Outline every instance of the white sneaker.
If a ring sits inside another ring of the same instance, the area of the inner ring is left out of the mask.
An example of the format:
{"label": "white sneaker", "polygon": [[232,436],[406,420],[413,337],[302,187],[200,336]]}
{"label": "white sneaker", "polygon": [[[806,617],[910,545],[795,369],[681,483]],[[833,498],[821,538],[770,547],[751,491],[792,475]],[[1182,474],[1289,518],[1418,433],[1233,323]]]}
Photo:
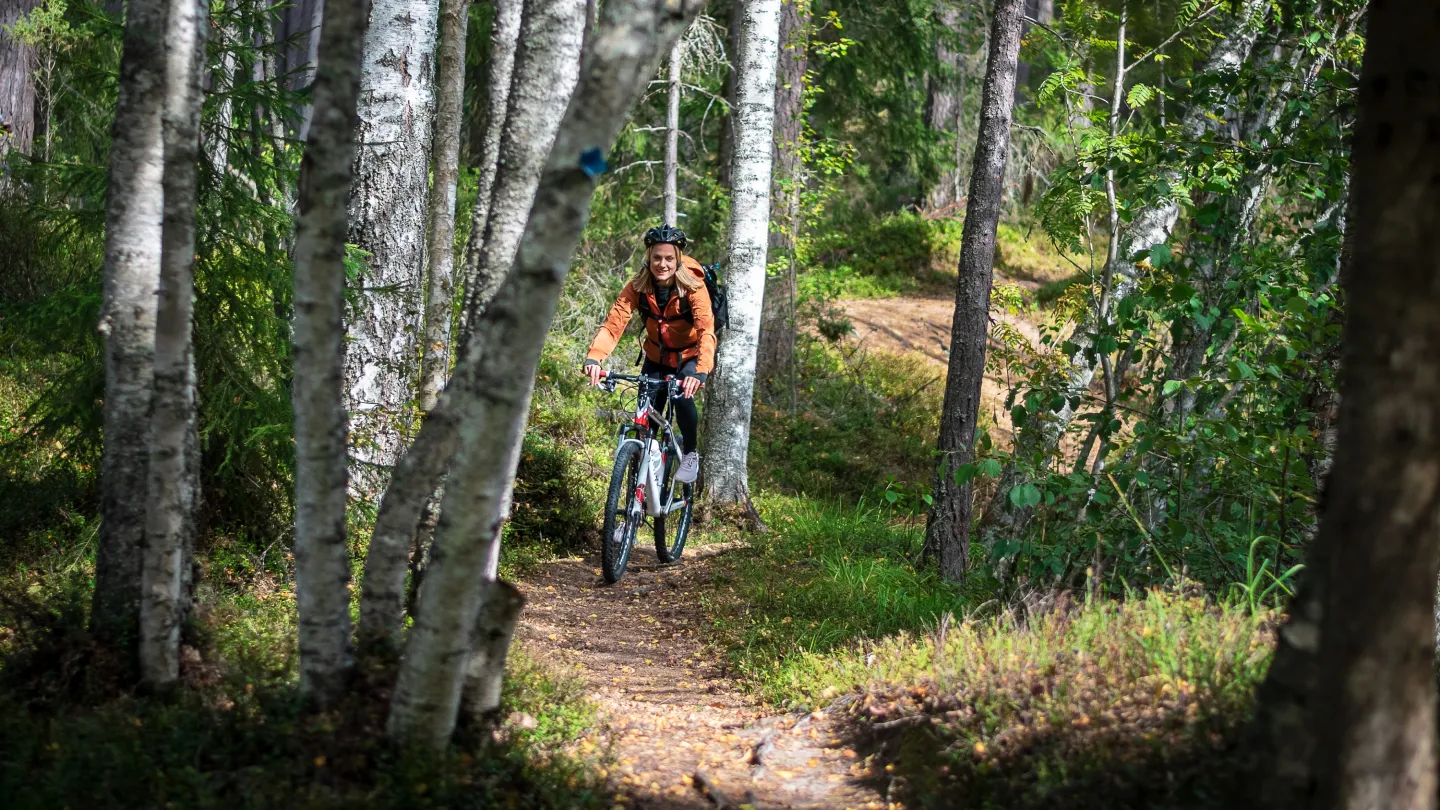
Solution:
{"label": "white sneaker", "polygon": [[698,452],[693,451],[684,455],[681,460],[679,468],[675,476],[675,480],[683,484],[691,484],[696,480],[699,471],[700,459]]}

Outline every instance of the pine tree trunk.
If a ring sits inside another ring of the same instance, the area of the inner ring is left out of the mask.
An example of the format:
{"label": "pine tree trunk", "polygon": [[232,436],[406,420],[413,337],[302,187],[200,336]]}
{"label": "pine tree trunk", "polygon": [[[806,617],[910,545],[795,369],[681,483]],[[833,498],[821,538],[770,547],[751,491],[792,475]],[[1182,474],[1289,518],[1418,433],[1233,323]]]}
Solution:
{"label": "pine tree trunk", "polygon": [[704,471],[711,499],[749,505],[747,458],[759,332],[765,285],[769,227],[776,70],[779,46],[780,0],[743,0],[743,41],[736,80],[735,143],[729,243],[730,265],[728,277],[730,323],[717,354],[716,369],[711,378],[706,420],[708,432]]}
{"label": "pine tree trunk", "polygon": [[195,455],[196,397],[192,348],[193,274],[197,196],[197,165],[200,157],[199,130],[208,10],[203,0],[171,0],[167,26],[166,95],[163,121],[164,153],[162,256],[157,317],[147,522],[142,567],[140,658],[142,679],[155,686],[175,682],[179,673],[179,631],[186,611],[184,577],[193,543],[199,484]]}
{"label": "pine tree trunk", "polygon": [[444,385],[448,370],[454,282],[454,226],[464,83],[465,42],[468,26],[468,3],[464,0],[441,0],[440,41],[437,51],[437,101],[434,144],[434,164],[429,213],[429,282],[425,318],[425,332],[418,400],[422,412],[431,411]]}
{"label": "pine tree trunk", "polygon": [[583,0],[527,0],[523,19],[495,181],[484,233],[471,232],[468,248],[462,341],[468,342],[468,328],[490,300],[511,269],[550,149],[578,78],[585,9]]}
{"label": "pine tree trunk", "polygon": [[346,539],[347,470],[343,327],[345,242],[348,228],[346,203],[351,189],[365,15],[361,0],[327,0],[321,34],[320,61],[315,82],[314,117],[301,167],[295,253],[295,316],[292,335],[294,362],[293,401],[296,455],[296,525],[295,556],[302,691],[318,706],[334,705],[343,692],[350,665],[349,560]]}
{"label": "pine tree trunk", "polygon": [[[959,139],[958,125],[960,109],[964,99],[958,91],[960,75],[967,55],[949,37],[959,36],[960,27],[967,15],[951,0],[946,0],[937,6],[935,14],[936,27],[945,33],[937,37],[935,45],[935,62],[939,70],[926,77],[927,91],[924,115],[926,126],[934,132],[954,132]],[[957,185],[951,178],[938,178],[925,196],[925,205],[931,209],[942,209],[959,202],[955,193]]]}
{"label": "pine tree trunk", "polygon": [[354,179],[350,200],[350,242],[371,254],[355,289],[347,319],[346,382],[350,415],[351,491],[360,498],[376,501],[402,451],[411,420],[416,378],[416,341],[421,333],[426,256],[426,209],[434,103],[434,55],[439,0],[371,0],[365,34]]}
{"label": "pine tree trunk", "polygon": [[1425,2],[1374,5],[1370,9],[1352,162],[1354,221],[1346,225],[1355,249],[1342,279],[1347,303],[1338,445],[1308,579],[1316,586],[1308,597],[1324,606],[1317,618],[1312,604],[1298,597],[1281,640],[1307,627],[1310,642],[1298,651],[1282,643],[1261,694],[1260,721],[1305,710],[1315,753],[1308,765],[1280,760],[1275,767],[1287,776],[1314,779],[1269,796],[1274,807],[1308,793],[1315,810],[1387,807],[1422,810],[1436,804],[1434,633],[1435,580],[1440,567],[1439,492],[1435,460],[1440,454],[1440,258],[1432,242],[1440,221],[1440,151],[1436,151],[1434,122],[1440,117],[1440,83],[1414,80],[1430,71],[1428,51],[1440,38],[1440,19]]}
{"label": "pine tree trunk", "polygon": [[[495,0],[496,7],[492,27],[491,51],[489,66],[487,112],[479,153],[477,195],[472,214],[471,229],[465,252],[466,258],[460,281],[465,294],[475,286],[475,274],[478,270],[478,255],[488,224],[503,135],[505,131],[524,5],[522,0]],[[468,311],[462,307],[460,318],[461,336],[468,334]]]}
{"label": "pine tree trunk", "polygon": [[973,492],[971,478],[957,485],[955,475],[959,466],[971,463],[985,367],[996,234],[1004,195],[1005,168],[1009,145],[1022,14],[1025,0],[996,0],[991,25],[989,54],[982,94],[980,119],[963,233],[944,402],[938,446],[939,454],[931,506],[926,525],[925,553],[938,561],[942,576],[953,581],[963,581],[967,570]]}
{"label": "pine tree trunk", "polygon": [[[1146,256],[1153,246],[1167,242],[1181,209],[1177,199],[1166,198],[1137,210],[1120,237],[1116,260],[1108,270],[1114,281],[1106,299],[1110,305],[1099,312],[1092,310],[1083,322],[1077,323],[1068,341],[1077,347],[1070,359],[1070,368],[1062,391],[1066,404],[1057,411],[1031,415],[1026,428],[1017,432],[1014,456],[1032,462],[1050,456],[1077,411],[1068,403],[1079,401],[1090,386],[1099,361],[1087,356],[1096,324],[1111,319],[1120,302],[1138,289],[1142,270],[1131,258]],[[1262,0],[1244,0],[1231,18],[1227,34],[1215,46],[1198,74],[1235,75],[1248,57],[1258,33],[1253,19],[1269,6]],[[1024,470],[1012,461],[1001,474],[996,491],[986,507],[981,530],[984,545],[989,551],[999,539],[1018,535],[1027,514],[1010,500],[1010,491],[1027,480]],[[1214,125],[1213,111],[1224,99],[1200,98],[1185,113],[1179,125],[1181,139],[1197,142]],[[1176,188],[1182,180],[1174,170],[1165,170],[1161,178]]]}
{"label": "pine tree trunk", "polygon": [[33,52],[5,31],[7,27],[39,5],[39,0],[0,0],[0,156],[13,147],[23,154],[29,154],[35,133],[36,88],[34,75]]}
{"label": "pine tree trunk", "polygon": [[114,642],[133,642],[138,632],[141,590],[142,547],[145,529],[157,299],[161,261],[164,158],[162,124],[164,99],[166,5],[162,0],[131,0],[127,10],[116,116],[113,128],[107,209],[104,272],[104,305],[98,329],[105,339],[104,447],[101,465],[101,514],[92,622],[97,634]]}
{"label": "pine tree trunk", "polygon": [[[805,74],[808,66],[808,53],[812,0],[783,0],[781,15],[775,110],[774,158],[775,168],[772,180],[772,218],[779,226],[771,230],[771,248],[788,254],[793,248],[803,177],[800,149],[803,134]],[[770,381],[784,369],[792,357],[795,333],[787,294],[791,279],[782,275],[768,280],[763,311],[757,365],[757,378],[762,384]]]}
{"label": "pine tree trunk", "polygon": [[663,223],[678,227],[678,152],[683,52],[683,38],[676,41],[669,55],[669,66],[667,104],[666,148],[664,162]]}
{"label": "pine tree trunk", "polygon": [[727,104],[725,119],[720,130],[718,178],[720,185],[728,191],[733,189],[733,165],[735,138],[736,77],[738,70],[743,30],[743,0],[730,0],[726,20],[727,39],[726,44],[726,55],[729,65],[723,85],[722,95]]}
{"label": "pine tree trunk", "polygon": [[419,616],[410,634],[387,726],[393,736],[419,744],[444,746],[454,726],[483,592],[480,583],[499,523],[509,474],[508,458],[520,441],[539,355],[575,249],[588,218],[590,201],[607,150],[669,47],[701,10],[702,2],[660,4],[647,0],[608,0],[587,53],[583,79],[565,115],[539,189],[515,265],[491,304],[475,323],[474,344],[465,351],[438,408],[454,407],[460,426],[460,447],[448,482],[433,558],[421,590]]}

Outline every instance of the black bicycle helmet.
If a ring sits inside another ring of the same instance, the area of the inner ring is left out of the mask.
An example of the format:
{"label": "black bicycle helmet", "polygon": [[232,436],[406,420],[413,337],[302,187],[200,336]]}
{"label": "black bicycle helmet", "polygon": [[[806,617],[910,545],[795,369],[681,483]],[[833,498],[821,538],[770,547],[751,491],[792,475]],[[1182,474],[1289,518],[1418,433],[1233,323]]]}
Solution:
{"label": "black bicycle helmet", "polygon": [[647,249],[655,244],[666,243],[673,244],[683,251],[687,245],[687,240],[683,230],[663,223],[661,226],[652,228],[647,231],[644,238],[644,244]]}

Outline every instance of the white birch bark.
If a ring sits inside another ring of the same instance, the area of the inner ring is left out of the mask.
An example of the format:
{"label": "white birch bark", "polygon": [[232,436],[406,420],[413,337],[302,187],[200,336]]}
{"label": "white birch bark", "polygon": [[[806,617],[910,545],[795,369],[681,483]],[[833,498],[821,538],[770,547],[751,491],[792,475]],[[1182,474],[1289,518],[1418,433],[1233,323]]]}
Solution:
{"label": "white birch bark", "polygon": [[[469,284],[465,292],[464,323],[468,329],[510,272],[543,170],[562,117],[578,78],[580,50],[582,45],[585,8],[583,0],[526,0],[517,56],[501,142],[496,177],[484,234],[471,233],[467,254]],[[462,332],[462,339],[468,341],[469,332]]]}
{"label": "white birch bark", "polygon": [[727,277],[730,323],[718,351],[707,407],[707,450],[704,470],[711,499],[749,504],[747,458],[758,344],[765,285],[769,226],[776,71],[779,44],[780,0],[744,0],[742,12],[744,25],[736,79],[735,134],[729,243],[730,265]]}
{"label": "white birch bark", "polygon": [[469,3],[464,0],[441,0],[440,41],[437,50],[437,101],[434,138],[434,162],[429,214],[429,280],[425,316],[425,337],[417,401],[423,413],[433,408],[449,369],[449,351],[454,282],[454,226],[464,83],[464,66]]}
{"label": "white birch bark", "polygon": [[472,652],[466,666],[463,700],[466,713],[478,727],[493,722],[497,719],[508,652],[525,599],[516,586],[491,579],[482,585],[481,611],[477,618],[471,643]]}
{"label": "white birch bark", "polygon": [[166,31],[166,97],[163,118],[164,152],[162,255],[157,317],[147,522],[142,564],[140,656],[142,680],[157,686],[173,683],[179,675],[179,631],[186,609],[184,575],[193,538],[199,483],[195,454],[196,398],[191,336],[200,112],[208,10],[204,0],[171,0]]}
{"label": "white birch bark", "polygon": [[[609,0],[587,50],[582,82],[564,117],[536,199],[514,269],[475,326],[475,334],[436,410],[452,411],[458,422],[459,447],[447,488],[433,555],[420,595],[419,616],[409,637],[389,715],[388,731],[400,739],[438,747],[447,742],[455,723],[482,595],[478,584],[491,553],[509,480],[508,456],[520,441],[540,351],[572,257],[584,227],[605,151],[612,146],[622,123],[670,45],[698,13],[704,3],[685,0]],[[439,421],[427,420],[420,433],[424,433]]]}
{"label": "white birch bark", "polygon": [[[488,82],[489,93],[485,126],[478,166],[477,195],[472,214],[470,234],[467,243],[461,285],[468,299],[470,289],[474,288],[480,250],[488,224],[503,135],[505,128],[524,6],[522,0],[495,0],[496,7],[492,27],[491,51]],[[460,325],[462,336],[468,334],[468,309],[461,308]]]}
{"label": "white birch bark", "polygon": [[434,58],[439,0],[371,0],[364,40],[356,158],[350,202],[350,242],[371,254],[348,313],[345,373],[350,416],[351,490],[358,498],[377,499],[403,449],[415,392],[417,341],[421,333],[426,255],[426,207],[434,101]]}
{"label": "white birch bark", "polygon": [[131,0],[127,9],[116,116],[113,128],[107,208],[104,271],[104,303],[98,329],[105,340],[104,446],[101,467],[101,514],[92,623],[98,634],[111,640],[133,639],[138,628],[141,587],[141,552],[144,536],[157,299],[161,261],[163,150],[162,117],[164,94],[166,5],[163,0]]}
{"label": "white birch bark", "polygon": [[319,64],[315,81],[313,121],[301,167],[295,253],[295,313],[292,335],[294,362],[293,401],[296,455],[296,521],[295,560],[302,692],[321,707],[333,704],[342,694],[350,665],[349,570],[345,525],[347,465],[345,395],[343,372],[344,257],[347,228],[346,202],[350,191],[355,147],[364,10],[361,0],[327,0],[322,26]]}
{"label": "white birch bark", "polygon": [[[1070,359],[1070,368],[1063,388],[1066,404],[1056,411],[1033,416],[1030,430],[1020,431],[1016,455],[1031,456],[1048,454],[1057,444],[1078,409],[1071,403],[1078,403],[1090,386],[1097,365],[1085,356],[1092,343],[1089,337],[1098,322],[1109,322],[1119,303],[1138,289],[1142,268],[1136,263],[1156,245],[1163,244],[1169,237],[1181,210],[1178,198],[1163,198],[1138,210],[1119,238],[1119,250],[1105,272],[1113,280],[1101,308],[1090,312],[1086,322],[1077,324],[1069,340],[1077,347]],[[1231,20],[1226,36],[1215,45],[1200,72],[1235,75],[1247,59],[1258,34],[1257,17],[1268,7],[1264,0],[1245,0]],[[1012,503],[1008,493],[1025,479],[1023,471],[1014,463],[1008,465],[985,512],[982,534],[985,547],[990,550],[999,538],[1013,535],[1023,520],[1023,510]],[[1197,141],[1216,124],[1212,105],[1201,101],[1190,105],[1179,124],[1177,136],[1182,141]],[[1175,170],[1166,170],[1160,176],[1174,188],[1180,186],[1183,180]]]}
{"label": "white birch bark", "polygon": [[668,95],[665,162],[664,167],[664,209],[663,222],[672,226],[678,226],[678,158],[679,124],[683,51],[683,37],[673,45],[669,58]]}

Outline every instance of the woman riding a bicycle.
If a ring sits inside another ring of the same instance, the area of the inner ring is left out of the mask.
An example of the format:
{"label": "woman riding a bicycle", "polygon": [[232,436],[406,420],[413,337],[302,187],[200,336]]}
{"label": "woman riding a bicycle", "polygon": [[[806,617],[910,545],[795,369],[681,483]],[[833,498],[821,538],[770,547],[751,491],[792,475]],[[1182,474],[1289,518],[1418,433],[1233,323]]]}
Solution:
{"label": "woman riding a bicycle", "polygon": [[[717,343],[711,304],[700,263],[683,253],[688,243],[682,230],[666,225],[650,229],[645,235],[646,258],[636,275],[626,284],[592,342],[581,371],[596,385],[607,374],[600,364],[613,352],[633,314],[639,310],[645,326],[643,375],[657,377],[669,375],[681,378],[681,398],[673,404],[681,435],[683,455],[675,480],[693,484],[699,471],[698,438],[698,412],[693,398],[713,368]],[[663,411],[668,394],[663,388],[657,391],[653,401],[655,409]]]}

